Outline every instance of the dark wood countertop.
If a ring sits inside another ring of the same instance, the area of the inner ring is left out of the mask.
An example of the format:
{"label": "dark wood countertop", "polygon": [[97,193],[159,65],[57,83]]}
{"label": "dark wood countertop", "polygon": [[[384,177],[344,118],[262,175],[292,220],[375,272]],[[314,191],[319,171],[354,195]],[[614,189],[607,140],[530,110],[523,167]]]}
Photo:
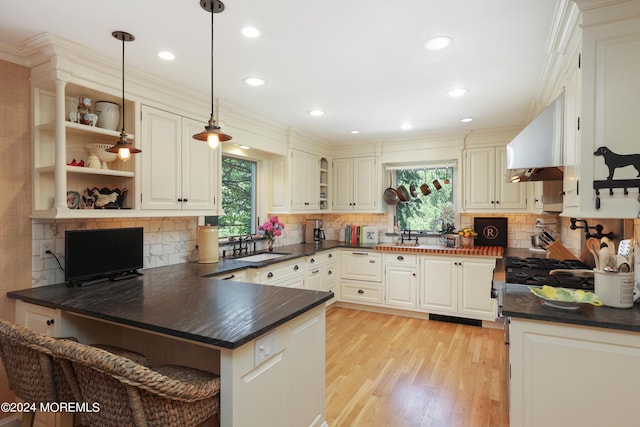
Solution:
{"label": "dark wood countertop", "polygon": [[229,349],[237,348],[332,298],[333,293],[221,280],[201,276],[211,273],[213,264],[187,263],[145,270],[143,276],[116,282],[105,282],[89,286],[71,288],[61,284],[8,292],[9,297],[40,305],[165,334]]}
{"label": "dark wood countertop", "polygon": [[[603,306],[599,307],[588,304],[581,305],[578,310],[570,310],[553,307],[544,304],[542,300],[531,293],[527,286],[506,284],[506,291],[503,298],[502,314],[506,317],[545,321],[551,322],[629,331],[640,332],[640,304],[636,304],[631,308],[616,308]],[[516,250],[508,248],[504,256],[533,257],[541,257],[545,258],[547,254],[522,250]],[[504,265],[501,260],[497,263],[494,280],[504,281]]]}

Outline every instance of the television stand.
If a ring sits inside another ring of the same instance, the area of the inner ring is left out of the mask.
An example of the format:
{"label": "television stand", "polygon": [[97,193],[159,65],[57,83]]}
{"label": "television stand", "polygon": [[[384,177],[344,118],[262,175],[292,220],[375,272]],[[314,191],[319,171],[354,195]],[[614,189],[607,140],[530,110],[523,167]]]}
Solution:
{"label": "television stand", "polygon": [[108,280],[108,278],[106,277],[101,277],[99,278],[90,280],[75,282],[71,283],[71,287],[77,286],[80,287],[88,286],[104,282]]}
{"label": "television stand", "polygon": [[111,281],[118,281],[133,278],[144,275],[136,270],[132,271],[126,272],[114,275],[113,275],[108,279]]}

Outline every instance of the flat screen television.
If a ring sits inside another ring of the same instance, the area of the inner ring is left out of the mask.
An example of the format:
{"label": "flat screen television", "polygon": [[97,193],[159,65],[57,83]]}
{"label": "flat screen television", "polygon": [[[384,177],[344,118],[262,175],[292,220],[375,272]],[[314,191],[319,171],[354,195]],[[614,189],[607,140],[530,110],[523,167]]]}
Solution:
{"label": "flat screen television", "polygon": [[73,286],[93,283],[104,280],[117,280],[139,274],[137,270],[143,267],[143,227],[136,228],[126,228],[87,230],[73,230],[65,232],[65,279],[67,283]]}

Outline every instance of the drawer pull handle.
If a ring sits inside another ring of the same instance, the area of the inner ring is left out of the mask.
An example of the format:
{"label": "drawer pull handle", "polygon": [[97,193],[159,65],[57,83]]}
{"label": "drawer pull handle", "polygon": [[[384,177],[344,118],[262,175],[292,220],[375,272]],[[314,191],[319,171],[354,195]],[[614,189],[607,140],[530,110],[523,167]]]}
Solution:
{"label": "drawer pull handle", "polygon": [[365,293],[364,290],[360,289],[356,292],[359,294],[364,294]]}
{"label": "drawer pull handle", "polygon": [[316,269],[310,272],[313,274],[317,274],[319,271],[319,269]]}
{"label": "drawer pull handle", "polygon": [[397,260],[401,261],[404,260],[404,257],[400,255],[401,256],[397,256]]}
{"label": "drawer pull handle", "polygon": [[315,261],[314,257],[313,259],[312,257],[309,261],[310,263],[314,263]]}
{"label": "drawer pull handle", "polygon": [[230,275],[221,279],[222,280],[230,280],[236,277],[234,276],[236,275],[231,274],[233,275]]}
{"label": "drawer pull handle", "polygon": [[267,275],[267,278],[271,278],[273,277],[273,273],[271,272],[270,271]]}
{"label": "drawer pull handle", "polygon": [[295,271],[297,271],[299,268],[298,264],[297,266],[296,264],[293,269]]}
{"label": "drawer pull handle", "polygon": [[369,260],[370,261],[368,262],[373,264],[377,261],[373,260]]}
{"label": "drawer pull handle", "polygon": [[368,252],[352,252],[353,255],[362,255],[367,256],[368,254]]}
{"label": "drawer pull handle", "polygon": [[329,275],[333,274],[331,270],[328,270],[328,275]]}
{"label": "drawer pull handle", "polygon": [[55,322],[55,320],[54,319],[50,319],[46,321],[47,325],[50,326],[54,324]]}
{"label": "drawer pull handle", "polygon": [[328,258],[332,258],[333,256],[333,254],[329,254],[328,257]]}

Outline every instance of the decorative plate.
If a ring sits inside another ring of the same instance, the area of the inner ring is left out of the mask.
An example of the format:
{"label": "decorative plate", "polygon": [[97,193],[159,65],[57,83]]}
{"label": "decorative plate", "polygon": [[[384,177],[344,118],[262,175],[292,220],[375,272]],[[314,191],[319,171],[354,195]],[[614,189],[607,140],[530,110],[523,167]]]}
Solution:
{"label": "decorative plate", "polygon": [[603,302],[598,298],[596,294],[582,290],[576,290],[572,289],[560,288],[545,285],[541,288],[529,287],[530,291],[536,296],[542,299],[546,305],[558,308],[569,309],[578,309],[581,304],[590,304],[596,306],[602,306]]}
{"label": "decorative plate", "polygon": [[67,205],[69,209],[79,209],[80,204],[81,200],[80,194],[76,191],[67,191]]}

